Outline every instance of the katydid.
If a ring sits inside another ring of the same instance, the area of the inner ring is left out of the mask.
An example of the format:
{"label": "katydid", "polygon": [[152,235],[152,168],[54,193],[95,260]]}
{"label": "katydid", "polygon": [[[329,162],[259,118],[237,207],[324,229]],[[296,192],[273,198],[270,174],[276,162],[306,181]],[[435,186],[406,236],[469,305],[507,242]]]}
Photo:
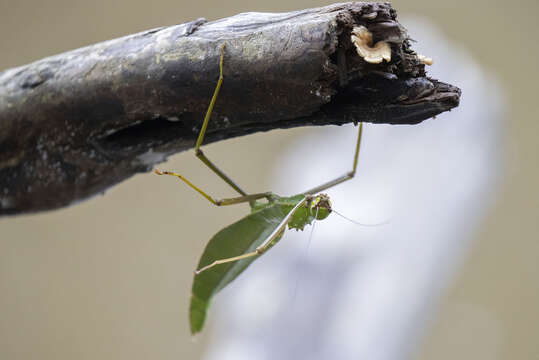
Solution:
{"label": "katydid", "polygon": [[221,46],[219,63],[220,75],[204,119],[195,147],[195,155],[214,172],[241,195],[233,198],[217,199],[209,195],[180,174],[174,172],[155,170],[157,175],[169,175],[177,177],[217,207],[248,202],[251,208],[250,214],[221,230],[210,239],[201,257],[194,277],[189,314],[191,334],[195,334],[202,330],[211,298],[239,275],[259,256],[276,244],[281,238],[287,226],[291,229],[303,230],[305,226],[316,220],[325,219],[332,211],[329,197],[321,192],[354,177],[356,171],[363,125],[359,124],[352,170],[344,175],[297,195],[290,197],[281,197],[271,192],[248,194],[206,157],[200,148],[217,98],[223,81],[223,64],[225,45]]}

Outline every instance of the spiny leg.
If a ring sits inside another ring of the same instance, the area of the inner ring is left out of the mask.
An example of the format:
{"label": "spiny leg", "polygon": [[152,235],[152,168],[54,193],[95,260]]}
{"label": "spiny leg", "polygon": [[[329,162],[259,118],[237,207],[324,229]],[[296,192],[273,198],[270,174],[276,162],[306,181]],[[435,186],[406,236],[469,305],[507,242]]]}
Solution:
{"label": "spiny leg", "polygon": [[237,204],[247,202],[252,202],[258,199],[263,198],[267,198],[269,202],[274,195],[270,192],[251,194],[233,198],[215,199],[202,190],[180,174],[168,171],[161,171],[155,168],[154,172],[158,175],[169,175],[177,177],[189,186],[196,191],[213,204],[217,206],[221,206]]}
{"label": "spiny leg", "polygon": [[307,201],[307,197],[305,197],[297,204],[294,207],[286,216],[272,233],[265,239],[263,243],[256,248],[255,251],[251,252],[241,255],[233,257],[222,259],[217,260],[195,271],[195,275],[221,264],[232,262],[262,254],[272,242],[274,240],[279,236],[281,232],[285,230],[286,226],[290,221],[297,210]]}
{"label": "spiny leg", "polygon": [[353,163],[353,169],[349,172],[342,176],[318,186],[303,193],[303,194],[307,195],[311,195],[315,194],[339,184],[343,182],[353,178],[356,172],[360,147],[362,132],[363,123],[360,123],[359,126],[355,152]]}
{"label": "spiny leg", "polygon": [[243,190],[229,177],[209,160],[200,149],[201,144],[202,145],[209,121],[223,81],[223,65],[225,44],[223,44],[220,51],[220,60],[219,65],[220,73],[218,81],[208,108],[205,116],[203,122],[195,147],[195,155],[207,166],[222,179],[241,195],[245,196],[248,194]]}

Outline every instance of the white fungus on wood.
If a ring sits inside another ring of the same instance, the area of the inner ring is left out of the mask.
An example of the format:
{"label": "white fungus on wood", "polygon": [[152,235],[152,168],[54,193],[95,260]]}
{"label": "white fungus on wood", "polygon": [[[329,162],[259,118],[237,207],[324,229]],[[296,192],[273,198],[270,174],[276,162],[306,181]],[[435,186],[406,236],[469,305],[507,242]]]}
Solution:
{"label": "white fungus on wood", "polygon": [[418,57],[419,61],[425,65],[433,65],[434,61],[432,58],[424,56],[425,55],[419,54],[418,53]]}
{"label": "white fungus on wood", "polygon": [[390,63],[391,59],[391,49],[388,43],[383,41],[379,41],[373,47],[372,33],[363,26],[357,26],[352,29],[351,41],[355,45],[358,55],[362,57],[367,63],[379,64],[384,60]]}

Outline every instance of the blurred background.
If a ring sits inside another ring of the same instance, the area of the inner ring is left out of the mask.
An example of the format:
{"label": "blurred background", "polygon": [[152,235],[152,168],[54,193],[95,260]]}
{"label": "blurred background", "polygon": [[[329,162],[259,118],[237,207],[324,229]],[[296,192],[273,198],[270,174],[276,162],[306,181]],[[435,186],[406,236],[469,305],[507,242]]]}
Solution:
{"label": "blurred background", "polygon": [[[316,225],[309,245],[309,232],[287,233],[280,244],[253,265],[248,272],[216,298],[205,331],[194,340],[188,333],[187,310],[193,271],[207,240],[219,229],[246,214],[248,207],[214,208],[181,183],[148,174],[138,175],[97,197],[67,209],[35,215],[0,219],[0,359],[148,359],[264,359],[268,358],[409,359],[539,359],[539,281],[538,246],[539,212],[538,119],[533,107],[538,79],[538,1],[445,1],[408,0],[392,2],[401,23],[407,27],[420,52],[436,59],[429,73],[464,90],[461,107],[416,126],[366,126],[357,178],[329,192],[336,210],[366,224],[389,220],[387,225],[361,228],[335,215]],[[0,69],[18,66],[57,53],[155,27],[185,22],[202,16],[210,20],[248,11],[282,12],[330,4],[326,2],[288,1],[206,1],[128,1],[0,0]],[[298,129],[258,134],[206,146],[207,154],[250,191],[272,190],[283,195],[298,193],[350,169],[355,130],[352,126]],[[172,157],[160,168],[179,170],[218,198],[232,193],[189,152]],[[321,139],[332,145],[319,149]]]}

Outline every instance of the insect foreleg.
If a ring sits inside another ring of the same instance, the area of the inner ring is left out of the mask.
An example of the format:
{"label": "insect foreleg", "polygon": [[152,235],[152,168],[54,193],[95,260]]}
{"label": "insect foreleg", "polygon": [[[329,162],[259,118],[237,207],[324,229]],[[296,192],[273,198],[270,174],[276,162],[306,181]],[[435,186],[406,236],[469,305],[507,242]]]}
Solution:
{"label": "insect foreleg", "polygon": [[255,256],[261,255],[284,230],[285,230],[286,226],[290,221],[295,213],[307,200],[306,196],[297,204],[294,207],[279,224],[271,234],[264,240],[262,244],[257,247],[254,251],[248,253],[233,257],[222,259],[216,260],[209,264],[195,271],[195,276],[217,265],[223,264],[240,260]]}
{"label": "insect foreleg", "polygon": [[256,256],[260,254],[259,252],[255,251],[253,252],[252,252],[241,255],[234,257],[217,260],[195,271],[195,275],[197,275],[213,267],[218,265],[236,261],[254,256]]}
{"label": "insect foreleg", "polygon": [[313,195],[353,178],[356,172],[360,147],[362,132],[363,123],[359,124],[358,134],[356,146],[353,163],[353,170],[331,181],[325,183],[307,191],[302,194],[309,195]]}

